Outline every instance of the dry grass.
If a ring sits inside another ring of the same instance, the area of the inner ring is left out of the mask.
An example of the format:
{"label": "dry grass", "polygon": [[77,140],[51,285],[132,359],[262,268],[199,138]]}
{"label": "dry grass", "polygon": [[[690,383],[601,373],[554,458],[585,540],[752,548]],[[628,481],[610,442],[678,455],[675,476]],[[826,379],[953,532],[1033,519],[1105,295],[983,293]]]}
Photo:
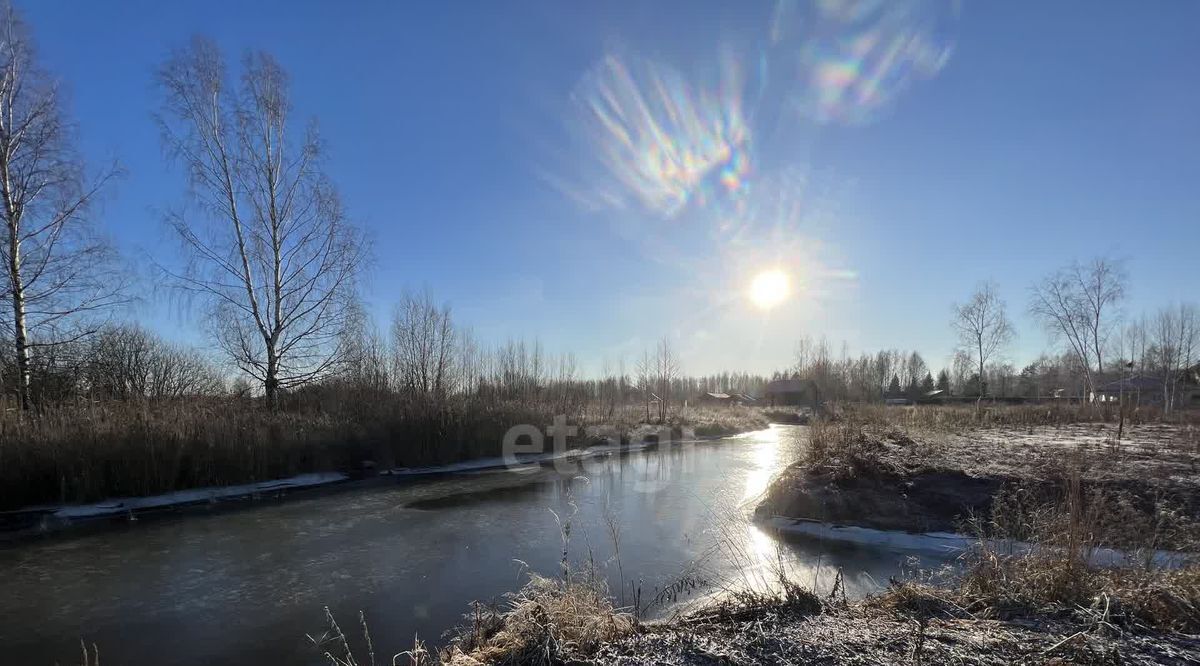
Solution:
{"label": "dry grass", "polygon": [[769,425],[769,420],[753,409],[740,407],[733,407],[728,410],[715,410],[689,415],[680,423],[691,428],[694,435],[701,437],[722,437],[765,428]]}
{"label": "dry grass", "polygon": [[1078,473],[1088,502],[1098,493],[1106,494],[1105,515],[1133,540],[1144,540],[1143,530],[1155,531],[1160,547],[1188,545],[1181,532],[1170,528],[1184,517],[1200,515],[1200,426],[1184,423],[1127,424],[1119,440],[1115,423],[1067,423],[1060,425],[974,425],[959,431],[944,425],[973,419],[974,407],[920,407],[843,410],[837,419],[816,421],[811,427],[811,442],[799,461],[782,476],[767,495],[781,507],[787,507],[789,495],[819,493],[820,488],[833,485],[877,490],[882,501],[890,490],[906,491],[908,505],[923,499],[978,509],[988,515],[992,496],[1005,500],[1003,488],[1019,489],[1025,501],[1045,502],[1060,498],[1063,480]]}
{"label": "dry grass", "polygon": [[874,477],[891,470],[892,466],[888,459],[888,445],[912,445],[912,440],[900,430],[890,426],[865,425],[849,421],[829,422],[817,419],[810,427],[808,445],[804,451],[800,462],[809,472],[822,475],[833,480],[841,480],[862,477]]}
{"label": "dry grass", "polygon": [[595,576],[577,576],[564,579],[555,579],[534,575],[521,590],[510,596],[507,609],[502,612],[494,609],[473,612],[468,625],[442,654],[442,662],[452,664],[560,664],[567,655],[590,653],[604,643],[615,639],[633,630],[635,623],[633,615],[616,608],[603,579]]}
{"label": "dry grass", "polygon": [[41,503],[89,501],[107,497],[148,495],[193,487],[234,484],[284,477],[310,471],[345,468],[366,454],[359,429],[328,414],[271,414],[226,400],[203,400],[185,404],[176,402],[155,404],[111,403],[60,407],[32,417],[11,413],[0,416],[0,508],[12,508]]}
{"label": "dry grass", "polygon": [[[597,569],[589,546],[587,563],[578,570],[571,566],[570,554],[573,525],[579,508],[568,495],[569,514],[560,515],[552,511],[561,537],[560,577],[555,579],[531,573],[529,582],[517,592],[508,595],[506,608],[475,603],[464,624],[456,630],[450,644],[437,655],[443,663],[465,666],[479,664],[557,664],[569,660],[572,655],[590,654],[602,645],[631,632],[638,623],[637,615],[615,605],[606,580]],[[620,567],[619,531],[614,523],[609,524],[615,559]]]}
{"label": "dry grass", "polygon": [[[843,411],[831,422],[813,424],[811,447],[789,475],[803,475],[811,483],[890,475],[916,480],[932,469],[942,484],[950,473],[997,480],[997,489],[983,515],[965,520],[963,529],[979,536],[979,547],[966,559],[964,571],[941,583],[950,587],[902,586],[871,603],[953,615],[958,609],[982,616],[1069,614],[1090,622],[1167,631],[1200,632],[1200,521],[1197,514],[1197,462],[1200,458],[1193,415],[1178,414],[1172,423],[1142,423],[1129,418],[1122,440],[1117,440],[1115,423],[1103,421],[1109,406],[1070,405],[989,407],[985,408],[920,406],[913,408],[858,407]],[[786,477],[778,484],[784,494],[806,486]],[[909,488],[910,504],[919,489]]]}
{"label": "dry grass", "polygon": [[[973,521],[975,532],[980,537],[977,549],[968,557],[966,572],[957,583],[956,592],[964,604],[1002,613],[1013,608],[1044,613],[1066,610],[1111,625],[1136,625],[1167,631],[1199,632],[1200,621],[1200,525],[1195,518],[1161,502],[1147,513],[1130,506],[1129,498],[1100,488],[1085,489],[1077,470],[1064,479],[1062,495],[1052,501],[1041,500],[1018,489],[1005,488],[994,503],[990,519]],[[1176,549],[1173,555],[1160,550],[1166,546]]]}
{"label": "dry grass", "polygon": [[[49,407],[36,414],[0,410],[0,510],[43,504],[94,501],[114,497],[151,495],[198,487],[231,485],[275,479],[313,471],[360,471],[365,460],[379,467],[434,465],[502,454],[504,432],[516,424],[549,424],[558,412],[558,405],[454,399],[438,405],[403,400],[391,394],[351,396],[314,392],[294,398],[281,412],[270,412],[248,398],[208,398],[183,401],[85,402]],[[693,425],[698,434],[726,434],[767,426],[757,409],[690,409],[670,422],[675,431]],[[597,405],[572,406],[567,415],[570,423],[611,425],[615,433],[625,433],[638,426],[638,408],[602,409]]]}
{"label": "dry grass", "polygon": [[[1102,423],[1117,426],[1121,416],[1121,406],[1116,403],[1053,402],[1015,405],[984,403],[980,405],[922,405],[899,407],[891,407],[875,404],[840,405],[835,412],[844,420],[872,423],[894,423],[911,429],[958,432],[990,427],[1031,428],[1043,426],[1061,426],[1080,423]],[[1200,426],[1200,410],[1178,410],[1165,415],[1160,408],[1149,406],[1130,407],[1125,410],[1126,426],[1159,423]]]}
{"label": "dry grass", "polygon": [[[330,666],[377,666],[376,650],[370,633],[365,614],[360,611],[359,616],[362,644],[357,650],[351,643],[350,639],[342,630],[327,606],[324,611],[327,629],[320,637],[305,636]],[[434,663],[434,656],[418,638],[414,638],[413,648],[394,655],[388,662],[394,666],[424,666]]]}

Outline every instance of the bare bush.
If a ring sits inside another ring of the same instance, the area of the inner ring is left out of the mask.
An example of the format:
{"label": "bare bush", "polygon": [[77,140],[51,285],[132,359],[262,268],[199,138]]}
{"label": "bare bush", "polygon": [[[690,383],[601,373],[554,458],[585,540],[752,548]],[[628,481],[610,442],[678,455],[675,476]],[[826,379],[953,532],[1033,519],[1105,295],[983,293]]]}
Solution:
{"label": "bare bush", "polygon": [[85,373],[86,381],[92,396],[127,400],[139,398],[156,399],[170,399],[191,396],[211,396],[224,392],[224,381],[220,372],[210,360],[197,350],[167,342],[136,325],[106,327],[89,343]]}

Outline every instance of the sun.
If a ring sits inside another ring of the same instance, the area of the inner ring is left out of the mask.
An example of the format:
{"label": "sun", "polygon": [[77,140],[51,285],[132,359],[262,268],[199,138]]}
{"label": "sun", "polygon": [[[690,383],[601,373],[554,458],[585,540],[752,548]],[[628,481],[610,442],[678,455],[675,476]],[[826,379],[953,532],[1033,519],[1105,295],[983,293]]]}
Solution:
{"label": "sun", "polygon": [[769,310],[781,304],[788,296],[790,292],[790,281],[788,275],[779,269],[771,269],[759,273],[754,279],[750,286],[749,295],[751,301],[759,308],[763,310]]}

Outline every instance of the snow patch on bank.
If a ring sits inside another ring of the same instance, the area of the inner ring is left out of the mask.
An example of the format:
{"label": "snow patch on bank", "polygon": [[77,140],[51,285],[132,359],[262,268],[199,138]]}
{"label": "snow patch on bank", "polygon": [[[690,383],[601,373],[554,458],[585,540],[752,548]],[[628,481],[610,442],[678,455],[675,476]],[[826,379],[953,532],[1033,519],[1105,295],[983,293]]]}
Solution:
{"label": "snow patch on bank", "polygon": [[[955,533],[943,532],[912,533],[884,530],[848,525],[837,525],[815,521],[776,516],[761,522],[765,527],[782,532],[803,535],[819,539],[852,543],[883,549],[908,551],[943,557],[956,557],[978,546],[978,539]],[[1147,553],[1133,553],[1111,548],[1094,548],[1087,559],[1092,566],[1110,568],[1145,565]],[[1197,559],[1200,554],[1160,550],[1151,555],[1151,563],[1157,568],[1177,568]],[[1010,540],[989,540],[988,545],[993,551],[1009,555],[1026,555],[1040,547],[1026,542]]]}
{"label": "snow patch on bank", "polygon": [[560,460],[580,460],[620,452],[631,452],[644,450],[655,444],[654,442],[642,442],[628,445],[612,444],[597,445],[585,448],[538,454],[516,454],[514,464],[502,457],[481,458],[450,464],[431,466],[397,468],[381,472],[382,475],[403,476],[413,476],[475,472],[505,469],[512,471],[523,471],[535,466]]}
{"label": "snow patch on bank", "polygon": [[820,539],[858,544],[881,548],[920,552],[945,556],[956,556],[971,547],[974,541],[962,535],[945,532],[911,533],[884,530],[848,525],[841,525],[776,516],[764,521],[766,527],[782,532],[804,535]]}
{"label": "snow patch on bank", "polygon": [[156,496],[112,499],[89,504],[41,508],[49,517],[68,520],[120,515],[144,510],[203,503],[294,489],[307,488],[345,481],[350,477],[341,473],[326,472],[302,474],[289,478],[230,486],[210,487],[177,491]]}

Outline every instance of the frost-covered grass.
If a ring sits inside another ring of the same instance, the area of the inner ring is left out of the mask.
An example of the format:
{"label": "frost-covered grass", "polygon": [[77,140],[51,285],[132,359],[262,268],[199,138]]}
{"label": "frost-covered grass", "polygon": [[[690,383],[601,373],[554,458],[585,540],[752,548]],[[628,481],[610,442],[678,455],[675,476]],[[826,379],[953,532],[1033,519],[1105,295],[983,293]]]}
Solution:
{"label": "frost-covered grass", "polygon": [[[1122,415],[1122,407],[1116,402],[1084,403],[1063,401],[1012,405],[983,402],[979,405],[921,405],[902,407],[892,407],[875,404],[840,405],[835,411],[845,419],[860,422],[893,423],[923,430],[967,431],[983,427],[1027,428],[1045,426],[1061,426],[1080,423],[1109,424],[1116,430]],[[1161,423],[1200,426],[1200,409],[1180,409],[1165,415],[1159,407],[1128,405],[1124,410],[1126,425]]]}
{"label": "frost-covered grass", "polygon": [[[960,570],[920,582],[908,582],[867,603],[871,609],[924,617],[949,615],[965,622],[1019,618],[1049,626],[1053,620],[1074,632],[1069,640],[1081,646],[1107,637],[1107,649],[1123,649],[1130,641],[1122,632],[1200,632],[1200,447],[1193,416],[1180,413],[1167,422],[1128,417],[1124,428],[1104,415],[1105,406],[1021,406],[979,411],[974,407],[858,408],[843,410],[835,421],[815,424],[806,453],[773,487],[763,508],[768,515],[780,507],[808,510],[842,496],[869,497],[871,506],[905,517],[938,507],[959,505],[958,542],[965,546]],[[905,538],[920,545],[936,544],[926,536]],[[857,514],[843,506],[838,515],[844,520]],[[1055,638],[1045,652],[1063,649]]]}

